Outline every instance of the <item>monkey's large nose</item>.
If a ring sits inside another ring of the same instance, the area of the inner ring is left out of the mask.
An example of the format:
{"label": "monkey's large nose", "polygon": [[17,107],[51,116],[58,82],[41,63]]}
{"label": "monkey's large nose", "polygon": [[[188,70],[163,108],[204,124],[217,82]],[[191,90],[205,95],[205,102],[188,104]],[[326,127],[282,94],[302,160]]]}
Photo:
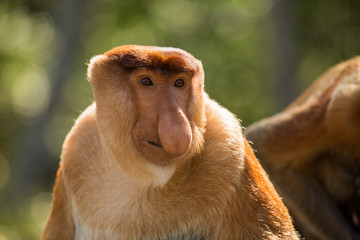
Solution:
{"label": "monkey's large nose", "polygon": [[180,110],[175,111],[170,111],[164,112],[159,116],[158,129],[158,133],[163,147],[166,152],[176,155],[180,155],[185,153],[189,147],[192,140],[192,136],[190,124],[183,112]]}

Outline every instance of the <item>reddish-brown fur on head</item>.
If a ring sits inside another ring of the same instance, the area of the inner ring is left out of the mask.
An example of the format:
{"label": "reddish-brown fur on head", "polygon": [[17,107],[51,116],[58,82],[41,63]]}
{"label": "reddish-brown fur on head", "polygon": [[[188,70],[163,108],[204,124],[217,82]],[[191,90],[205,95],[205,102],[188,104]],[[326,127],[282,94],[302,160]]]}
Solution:
{"label": "reddish-brown fur on head", "polygon": [[113,49],[105,53],[104,55],[108,56],[110,60],[116,62],[123,67],[126,71],[132,71],[140,69],[144,69],[157,70],[161,69],[163,73],[174,73],[187,72],[192,75],[196,72],[200,71],[199,61],[193,57],[193,56],[182,50],[173,48],[164,48],[160,47],[144,46],[128,45],[126,46],[121,46]]}

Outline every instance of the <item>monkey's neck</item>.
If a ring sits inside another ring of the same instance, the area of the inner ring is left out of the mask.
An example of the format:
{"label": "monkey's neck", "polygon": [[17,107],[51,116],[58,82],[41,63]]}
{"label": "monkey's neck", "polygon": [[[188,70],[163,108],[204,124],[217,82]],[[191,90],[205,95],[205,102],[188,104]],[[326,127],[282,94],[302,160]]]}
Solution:
{"label": "monkey's neck", "polygon": [[[167,166],[158,166],[147,161],[141,156],[134,151],[129,151],[126,144],[119,147],[114,151],[109,148],[104,143],[103,150],[107,160],[107,168],[111,171],[116,170],[118,176],[123,176],[123,181],[129,182],[131,184],[143,187],[161,187],[165,185],[174,173],[176,166],[175,164],[171,164]],[[127,153],[125,157],[121,152],[127,150]]]}

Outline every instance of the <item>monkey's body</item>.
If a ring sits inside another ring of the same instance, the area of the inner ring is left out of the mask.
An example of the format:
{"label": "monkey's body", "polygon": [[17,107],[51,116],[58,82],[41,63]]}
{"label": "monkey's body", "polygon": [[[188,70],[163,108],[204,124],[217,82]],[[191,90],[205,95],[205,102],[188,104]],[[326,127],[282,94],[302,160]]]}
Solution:
{"label": "monkey's body", "polygon": [[[43,239],[85,239],[89,240],[102,239],[273,239],[298,239],[287,211],[253,154],[242,134],[238,121],[232,114],[204,95],[199,100],[203,105],[194,114],[201,112],[203,121],[191,122],[193,135],[190,150],[178,157],[176,161],[165,165],[159,165],[157,161],[148,162],[139,158],[130,142],[134,138],[129,131],[123,131],[122,135],[115,135],[116,148],[127,152],[118,152],[111,150],[107,135],[102,130],[104,126],[99,125],[99,108],[103,102],[97,100],[98,93],[95,92],[96,103],[91,106],[80,116],[65,142],[62,154],[62,160],[55,187],[53,208],[46,228],[43,234]],[[194,130],[194,125],[202,126],[200,131]],[[127,123],[118,122],[122,129]],[[203,142],[196,145],[196,141]]]}
{"label": "monkey's body", "polygon": [[280,113],[249,126],[246,133],[249,140],[253,142],[259,158],[279,193],[283,198],[294,218],[296,227],[306,239],[360,239],[359,229],[360,205],[359,179],[360,175],[360,56],[334,66],[323,75],[307,90],[287,108]]}

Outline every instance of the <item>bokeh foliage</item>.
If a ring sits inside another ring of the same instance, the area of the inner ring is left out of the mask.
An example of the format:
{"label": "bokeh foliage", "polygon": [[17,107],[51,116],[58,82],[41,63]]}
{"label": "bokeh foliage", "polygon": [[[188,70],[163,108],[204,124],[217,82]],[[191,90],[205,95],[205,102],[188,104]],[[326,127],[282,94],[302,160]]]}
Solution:
{"label": "bokeh foliage", "polygon": [[[0,4],[0,202],[0,239],[38,239],[50,207],[51,191],[63,140],[79,114],[92,100],[92,89],[86,78],[86,62],[93,56],[118,45],[129,44],[157,45],[178,47],[187,50],[203,62],[206,78],[206,90],[210,96],[232,111],[241,119],[244,126],[278,111],[330,66],[359,54],[360,25],[360,2],[356,0],[334,1],[255,0],[181,0],[177,1],[159,0],[101,0],[84,1],[78,0],[54,1],[32,0],[2,0]],[[43,139],[43,144],[37,150],[27,146],[25,139],[32,139],[37,137]],[[32,159],[32,152],[47,152],[47,163]],[[280,97],[286,92],[280,87],[287,83],[291,94],[287,101]],[[281,79],[279,75],[291,68],[295,69],[287,79]],[[45,129],[44,133],[30,131],[39,125]],[[61,82],[54,88],[54,78],[62,76]],[[283,53],[288,53],[284,64],[279,60]],[[75,28],[75,32],[66,30],[71,27]],[[43,121],[45,112],[50,116]],[[286,48],[284,44],[291,44],[292,48]],[[63,62],[61,56],[69,56]],[[29,156],[26,164],[23,156]],[[29,174],[24,178],[24,172]]]}

